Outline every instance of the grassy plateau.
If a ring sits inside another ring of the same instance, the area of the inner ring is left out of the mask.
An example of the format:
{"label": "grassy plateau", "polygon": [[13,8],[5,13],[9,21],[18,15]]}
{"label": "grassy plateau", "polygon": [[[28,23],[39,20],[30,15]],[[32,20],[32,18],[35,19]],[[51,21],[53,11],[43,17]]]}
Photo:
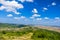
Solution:
{"label": "grassy plateau", "polygon": [[21,25],[9,24],[0,24],[0,40],[60,40],[60,33],[58,32],[45,29],[43,29],[36,27],[25,25]]}

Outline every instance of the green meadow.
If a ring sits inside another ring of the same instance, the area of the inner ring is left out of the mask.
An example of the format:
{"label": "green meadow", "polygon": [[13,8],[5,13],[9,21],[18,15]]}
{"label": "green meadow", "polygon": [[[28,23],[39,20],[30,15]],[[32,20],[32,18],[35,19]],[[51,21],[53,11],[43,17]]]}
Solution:
{"label": "green meadow", "polygon": [[[44,29],[39,29],[41,28],[31,26],[23,25],[17,25],[5,24],[1,24],[0,27],[1,25],[0,32],[0,40],[60,40],[60,33],[58,32],[48,30]],[[2,26],[3,26],[3,27],[2,28]],[[23,27],[20,27],[21,26]]]}

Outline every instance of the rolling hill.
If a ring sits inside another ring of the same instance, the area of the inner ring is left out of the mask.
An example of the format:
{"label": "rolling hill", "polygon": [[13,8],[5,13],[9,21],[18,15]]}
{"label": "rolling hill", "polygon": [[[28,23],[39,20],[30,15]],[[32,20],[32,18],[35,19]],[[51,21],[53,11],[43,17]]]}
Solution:
{"label": "rolling hill", "polygon": [[60,40],[60,33],[56,31],[46,29],[45,27],[45,30],[43,26],[42,28],[40,27],[35,27],[26,25],[22,25],[10,24],[0,24],[0,40]]}

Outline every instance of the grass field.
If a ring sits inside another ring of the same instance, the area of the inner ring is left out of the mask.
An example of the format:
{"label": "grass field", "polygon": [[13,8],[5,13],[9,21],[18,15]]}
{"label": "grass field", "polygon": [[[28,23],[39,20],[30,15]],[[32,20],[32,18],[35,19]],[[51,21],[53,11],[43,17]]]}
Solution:
{"label": "grass field", "polygon": [[0,32],[0,40],[60,40],[60,33],[58,32],[48,30],[44,29],[41,29],[37,27],[22,27],[20,28],[11,28],[7,29],[9,28],[2,29],[1,27]]}

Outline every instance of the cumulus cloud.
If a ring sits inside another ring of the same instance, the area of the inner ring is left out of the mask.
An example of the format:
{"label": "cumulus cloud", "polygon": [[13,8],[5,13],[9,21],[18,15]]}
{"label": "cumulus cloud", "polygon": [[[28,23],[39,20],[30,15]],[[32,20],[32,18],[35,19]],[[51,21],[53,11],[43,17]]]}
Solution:
{"label": "cumulus cloud", "polygon": [[59,17],[55,17],[55,19],[60,19]]}
{"label": "cumulus cloud", "polygon": [[0,3],[4,5],[2,6],[8,6],[18,8],[23,8],[23,5],[22,4],[18,4],[18,2],[14,1],[4,1],[6,0],[2,1],[0,0]]}
{"label": "cumulus cloud", "polygon": [[49,9],[45,7],[43,9],[44,11]]}
{"label": "cumulus cloud", "polygon": [[14,19],[18,20],[19,19],[21,18],[19,17],[14,17]]}
{"label": "cumulus cloud", "polygon": [[26,1],[27,0],[17,0],[19,1],[23,2],[22,3]]}
{"label": "cumulus cloud", "polygon": [[27,18],[25,16],[21,16],[19,17],[14,17],[14,19],[22,19],[20,20],[25,19]]}
{"label": "cumulus cloud", "polygon": [[3,6],[1,6],[0,9],[1,10],[5,9],[5,7]]}
{"label": "cumulus cloud", "polygon": [[44,19],[50,19],[48,17],[44,17]]}
{"label": "cumulus cloud", "polygon": [[24,16],[19,17],[23,19],[27,17]]}
{"label": "cumulus cloud", "polygon": [[37,9],[34,8],[32,11],[34,13],[38,13]]}
{"label": "cumulus cloud", "polygon": [[33,15],[32,17],[29,18],[34,19]]}
{"label": "cumulus cloud", "polygon": [[35,14],[31,16],[35,17],[40,17],[42,15],[37,14]]}
{"label": "cumulus cloud", "polygon": [[34,19],[36,17],[40,17],[42,15],[36,14],[34,14],[29,18]]}
{"label": "cumulus cloud", "polygon": [[4,10],[4,9],[8,12],[14,12],[16,14],[20,14],[19,11],[18,13],[16,9],[20,9],[25,7],[21,4],[17,4],[19,3],[15,1],[10,1],[0,0],[0,4],[2,4],[2,7],[1,5],[0,10]]}
{"label": "cumulus cloud", "polygon": [[54,2],[52,2],[52,5],[55,6],[57,4]]}
{"label": "cumulus cloud", "polygon": [[11,14],[6,15],[9,17],[10,17],[14,16]]}
{"label": "cumulus cloud", "polygon": [[17,0],[20,1],[23,3],[24,2],[33,2],[35,0]]}
{"label": "cumulus cloud", "polygon": [[37,21],[42,20],[42,18],[38,18],[35,20],[39,20]]}
{"label": "cumulus cloud", "polygon": [[33,2],[35,0],[25,0],[28,2]]}

